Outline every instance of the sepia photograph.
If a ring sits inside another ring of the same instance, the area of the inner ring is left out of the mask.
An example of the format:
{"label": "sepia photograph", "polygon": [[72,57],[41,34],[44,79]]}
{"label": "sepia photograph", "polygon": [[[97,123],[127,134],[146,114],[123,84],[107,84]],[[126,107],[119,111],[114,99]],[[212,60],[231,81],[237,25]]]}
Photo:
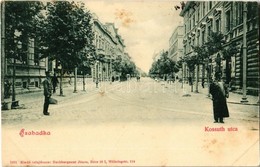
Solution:
{"label": "sepia photograph", "polygon": [[0,14],[1,83],[1,166],[5,167],[80,166],[88,167],[97,166],[150,166],[256,166],[260,166],[259,120],[259,1],[191,1],[169,0],[22,0],[1,0]]}

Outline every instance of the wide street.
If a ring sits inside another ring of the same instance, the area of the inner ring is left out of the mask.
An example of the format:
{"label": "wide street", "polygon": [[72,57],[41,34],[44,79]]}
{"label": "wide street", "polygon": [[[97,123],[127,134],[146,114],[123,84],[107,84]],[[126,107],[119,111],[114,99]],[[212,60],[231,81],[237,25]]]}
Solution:
{"label": "wide street", "polygon": [[[140,83],[134,78],[129,81],[112,83],[106,82],[100,83],[99,88],[87,85],[87,92],[69,93],[64,98],[55,94],[52,96],[58,100],[58,104],[49,106],[50,116],[43,116],[42,112],[43,102],[43,96],[41,92],[24,95],[20,95],[20,101],[26,105],[24,109],[2,111],[2,151],[4,165],[44,165],[44,161],[50,165],[69,165],[65,161],[78,161],[70,164],[76,166],[138,166],[142,165],[149,166],[222,165],[228,166],[247,165],[259,165],[259,106],[253,105],[243,105],[230,102],[242,96],[231,93],[228,104],[230,116],[224,120],[225,124],[219,124],[213,123],[212,102],[207,96],[207,89],[200,88],[198,93],[190,92],[190,87],[186,84],[181,89],[181,83],[171,84],[155,81],[149,78],[141,78]],[[50,135],[34,135],[27,133],[21,134],[23,128],[27,132],[45,131]],[[223,131],[211,131],[212,128],[219,128]],[[74,91],[68,87],[66,91]],[[187,92],[191,96],[183,96]]]}

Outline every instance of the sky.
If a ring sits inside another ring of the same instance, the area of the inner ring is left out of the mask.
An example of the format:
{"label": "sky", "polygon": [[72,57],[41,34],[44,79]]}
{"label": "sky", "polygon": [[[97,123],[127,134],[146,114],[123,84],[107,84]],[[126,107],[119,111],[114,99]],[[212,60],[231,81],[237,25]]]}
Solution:
{"label": "sky", "polygon": [[126,44],[125,50],[129,55],[138,67],[142,69],[144,72],[148,72],[151,66],[153,59],[154,54],[159,52],[162,50],[168,50],[169,46],[169,40],[175,28],[182,22],[183,22],[183,18],[179,16],[180,10],[176,11],[174,8],[175,5],[180,5],[180,1],[162,0],[94,0],[86,0],[83,1],[88,9],[93,13],[97,15],[99,20],[103,23],[109,22],[114,23],[116,28],[118,28],[118,33],[124,40],[125,46]]}

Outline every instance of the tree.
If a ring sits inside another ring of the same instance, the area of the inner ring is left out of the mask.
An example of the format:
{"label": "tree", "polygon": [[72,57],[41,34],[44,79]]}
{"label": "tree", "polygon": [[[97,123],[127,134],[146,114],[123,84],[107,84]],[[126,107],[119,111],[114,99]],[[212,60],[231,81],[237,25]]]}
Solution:
{"label": "tree", "polygon": [[168,74],[172,74],[178,72],[179,70],[179,69],[175,61],[174,61],[168,57],[168,53],[167,51],[162,53],[160,59],[156,60],[158,61],[153,62],[151,69],[149,71],[150,75],[152,75],[156,74],[160,76],[160,77],[164,76]]}
{"label": "tree", "polygon": [[[209,55],[209,60],[211,56],[217,53],[222,51],[226,42],[223,34],[219,32],[211,32],[209,36],[208,37],[207,43],[205,43],[205,46]],[[214,74],[216,78],[217,78],[221,77],[221,73],[222,73],[220,68],[221,66],[221,58],[218,58],[215,60],[217,65],[215,74]]]}
{"label": "tree", "polygon": [[37,32],[42,35],[40,40],[39,38],[39,45],[41,46],[38,51],[42,54],[41,58],[46,58],[47,56],[50,61],[55,60],[61,63],[62,68],[60,72],[60,95],[63,95],[62,86],[62,76],[65,71],[63,70],[71,71],[75,68],[83,65],[83,61],[85,56],[90,55],[90,57],[95,57],[95,48],[93,45],[94,33],[93,35],[91,20],[91,15],[89,11],[85,9],[84,3],[77,2],[79,3],[64,1],[55,1],[51,2],[48,2],[46,6],[46,18],[40,21],[41,25],[40,27],[45,27]]}
{"label": "tree", "polygon": [[30,38],[35,38],[35,33],[34,26],[35,28],[37,23],[36,18],[43,6],[41,2],[36,2],[14,1],[6,1],[5,4],[5,52],[7,60],[13,59],[13,65],[12,88],[12,108],[18,107],[18,102],[15,97],[15,90],[16,68],[16,61],[18,60],[24,63],[27,61],[27,54],[28,46]]}
{"label": "tree", "polygon": [[226,84],[229,84],[231,81],[231,58],[233,55],[234,57],[237,52],[238,54],[239,48],[234,44],[236,43],[231,43],[231,44],[227,46],[227,48],[223,50],[223,59],[225,59],[226,63]]}
{"label": "tree", "polygon": [[198,88],[199,74],[199,65],[201,65],[202,63],[203,67],[203,76],[202,76],[204,80],[205,61],[206,58],[207,60],[208,56],[207,50],[205,46],[206,45],[201,45],[203,46],[194,46],[192,47],[195,54],[192,56],[194,56],[193,60],[194,58],[194,62],[195,64],[193,65],[196,65],[196,75],[197,73],[196,80],[196,88],[195,92],[198,92]]}
{"label": "tree", "polygon": [[90,13],[86,9],[83,3],[79,3],[64,1],[55,1],[53,2],[48,2],[46,8],[47,12],[47,16],[46,21],[42,22],[44,29],[40,33],[44,34],[41,41],[41,48],[42,58],[47,57],[51,60],[57,60],[61,62],[62,68],[67,69],[72,69],[78,66],[82,63],[82,54],[90,54],[94,57],[95,48],[93,45],[93,41],[94,35],[92,29],[91,21],[91,17]]}
{"label": "tree", "polygon": [[[182,61],[186,63],[189,70],[189,78],[193,79],[192,78],[192,77],[194,73],[195,67],[196,63],[197,65],[198,63],[197,55],[190,56],[186,55],[182,58]],[[193,91],[193,87],[192,80],[191,81],[191,91]]]}
{"label": "tree", "polygon": [[[24,61],[26,60],[27,56],[27,48],[29,40],[29,38],[35,38],[36,33],[34,28],[36,27],[37,21],[37,16],[40,15],[40,11],[44,8],[41,2],[29,1],[6,1],[5,4],[6,9],[5,14],[5,18],[6,22],[5,23],[6,41],[5,45],[6,53],[6,57],[9,58],[13,58],[17,60]],[[20,45],[19,47],[17,46]]]}

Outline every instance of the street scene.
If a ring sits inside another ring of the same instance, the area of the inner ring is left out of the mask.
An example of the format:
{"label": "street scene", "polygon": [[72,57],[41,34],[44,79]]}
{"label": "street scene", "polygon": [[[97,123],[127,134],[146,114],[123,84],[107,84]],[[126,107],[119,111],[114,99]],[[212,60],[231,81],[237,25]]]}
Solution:
{"label": "street scene", "polygon": [[49,2],[39,1],[1,1],[1,106],[2,166],[258,166],[260,162],[259,140],[259,26],[257,21],[259,16],[258,4],[253,2],[210,1],[206,2],[184,1],[124,1],[74,1],[53,1]]}
{"label": "street scene", "polygon": [[[123,165],[131,166],[148,165],[181,165],[211,165],[213,162],[220,165],[236,166],[242,164],[253,165],[258,161],[259,141],[259,112],[256,104],[258,99],[254,97],[249,97],[253,104],[243,105],[237,103],[241,95],[232,94],[228,102],[230,118],[225,119],[225,124],[213,124],[212,100],[207,97],[207,88],[200,93],[192,93],[188,96],[182,96],[185,94],[180,83],[170,84],[163,82],[157,82],[149,78],[143,78],[138,83],[135,79],[121,83],[103,83],[98,90],[94,84],[87,85],[86,93],[80,89],[76,95],[72,93],[73,88],[69,87],[64,90],[65,97],[60,97],[54,94],[54,97],[58,99],[58,104],[50,105],[49,111],[51,116],[47,117],[42,114],[43,98],[41,93],[36,93],[20,95],[22,103],[26,105],[25,109],[14,110],[2,112],[2,125],[3,143],[11,138],[16,140],[12,141],[13,146],[4,148],[3,156],[12,158],[19,157],[24,161],[40,160],[44,161],[63,160],[88,160],[90,166],[90,160],[116,159],[121,160],[133,160],[137,163]],[[50,136],[25,136],[21,138],[19,134],[22,128],[28,131],[39,131],[43,130],[51,132]],[[225,127],[225,132],[207,132],[206,127],[213,128]],[[187,152],[194,155],[185,162]],[[121,165],[111,163],[107,166]],[[12,152],[13,149],[24,150]],[[70,149],[70,154],[65,151]],[[227,130],[233,128],[231,132]],[[37,154],[32,154],[37,150]]]}

